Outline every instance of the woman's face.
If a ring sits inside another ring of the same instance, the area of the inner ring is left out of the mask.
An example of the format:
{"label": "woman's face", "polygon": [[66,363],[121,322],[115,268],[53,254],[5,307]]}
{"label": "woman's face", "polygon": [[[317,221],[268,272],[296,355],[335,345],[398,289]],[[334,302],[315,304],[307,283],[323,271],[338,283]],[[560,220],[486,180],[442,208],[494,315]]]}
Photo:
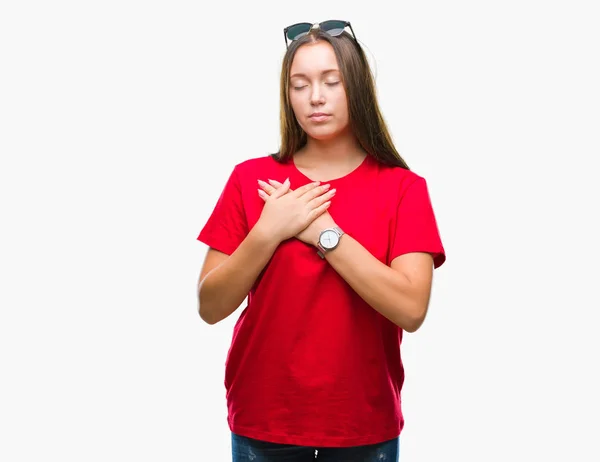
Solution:
{"label": "woman's face", "polygon": [[[341,133],[348,125],[349,120],[346,94],[334,51],[330,44],[323,41],[302,45],[297,51],[292,62],[290,73],[289,98],[298,123],[310,137],[321,140],[331,139]],[[316,113],[323,113],[327,115],[322,117],[310,116]]]}

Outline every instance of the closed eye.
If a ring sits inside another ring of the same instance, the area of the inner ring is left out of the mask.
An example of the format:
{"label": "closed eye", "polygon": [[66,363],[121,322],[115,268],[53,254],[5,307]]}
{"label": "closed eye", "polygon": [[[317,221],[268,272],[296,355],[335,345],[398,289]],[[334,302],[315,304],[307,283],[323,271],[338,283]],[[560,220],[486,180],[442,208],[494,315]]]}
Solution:
{"label": "closed eye", "polygon": [[[339,82],[326,82],[326,85],[333,86],[337,85],[341,82],[337,81]],[[293,89],[298,91],[301,90],[307,86],[305,84],[304,86],[300,86],[298,87],[294,86]]]}

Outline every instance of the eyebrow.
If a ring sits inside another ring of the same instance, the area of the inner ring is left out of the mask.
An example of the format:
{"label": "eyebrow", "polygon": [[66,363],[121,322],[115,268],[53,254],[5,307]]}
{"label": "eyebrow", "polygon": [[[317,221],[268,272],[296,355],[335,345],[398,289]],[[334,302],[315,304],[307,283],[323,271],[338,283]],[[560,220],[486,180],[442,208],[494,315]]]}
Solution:
{"label": "eyebrow", "polygon": [[[327,69],[329,70],[325,70],[320,74],[325,74],[333,72],[339,72],[339,69]],[[292,75],[291,74],[290,78],[297,77],[307,77],[305,74],[301,73],[296,73]]]}

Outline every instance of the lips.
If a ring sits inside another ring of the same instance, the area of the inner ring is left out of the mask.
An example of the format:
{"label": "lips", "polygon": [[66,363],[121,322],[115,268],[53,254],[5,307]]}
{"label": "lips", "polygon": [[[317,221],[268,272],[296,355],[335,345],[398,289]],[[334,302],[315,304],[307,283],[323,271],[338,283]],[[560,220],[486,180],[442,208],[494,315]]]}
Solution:
{"label": "lips", "polygon": [[314,113],[308,118],[312,121],[310,122],[318,123],[322,123],[326,122],[332,117],[328,114],[322,113]]}

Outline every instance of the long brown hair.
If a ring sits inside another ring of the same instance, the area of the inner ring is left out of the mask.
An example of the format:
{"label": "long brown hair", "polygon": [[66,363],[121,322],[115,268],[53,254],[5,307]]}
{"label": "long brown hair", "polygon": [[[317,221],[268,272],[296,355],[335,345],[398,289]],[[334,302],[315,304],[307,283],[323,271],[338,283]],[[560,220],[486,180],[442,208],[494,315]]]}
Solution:
{"label": "long brown hair", "polygon": [[280,86],[280,123],[281,145],[279,152],[270,155],[278,162],[286,162],[307,143],[307,135],[297,121],[289,99],[289,80],[291,65],[296,52],[302,45],[322,40],[328,42],[333,47],[342,77],[347,99],[350,128],[364,150],[378,161],[384,164],[409,169],[406,163],[395,148],[377,101],[374,78],[363,50],[350,34],[344,31],[340,36],[333,37],[320,30],[311,30],[311,32],[298,40],[292,41],[283,59]]}

